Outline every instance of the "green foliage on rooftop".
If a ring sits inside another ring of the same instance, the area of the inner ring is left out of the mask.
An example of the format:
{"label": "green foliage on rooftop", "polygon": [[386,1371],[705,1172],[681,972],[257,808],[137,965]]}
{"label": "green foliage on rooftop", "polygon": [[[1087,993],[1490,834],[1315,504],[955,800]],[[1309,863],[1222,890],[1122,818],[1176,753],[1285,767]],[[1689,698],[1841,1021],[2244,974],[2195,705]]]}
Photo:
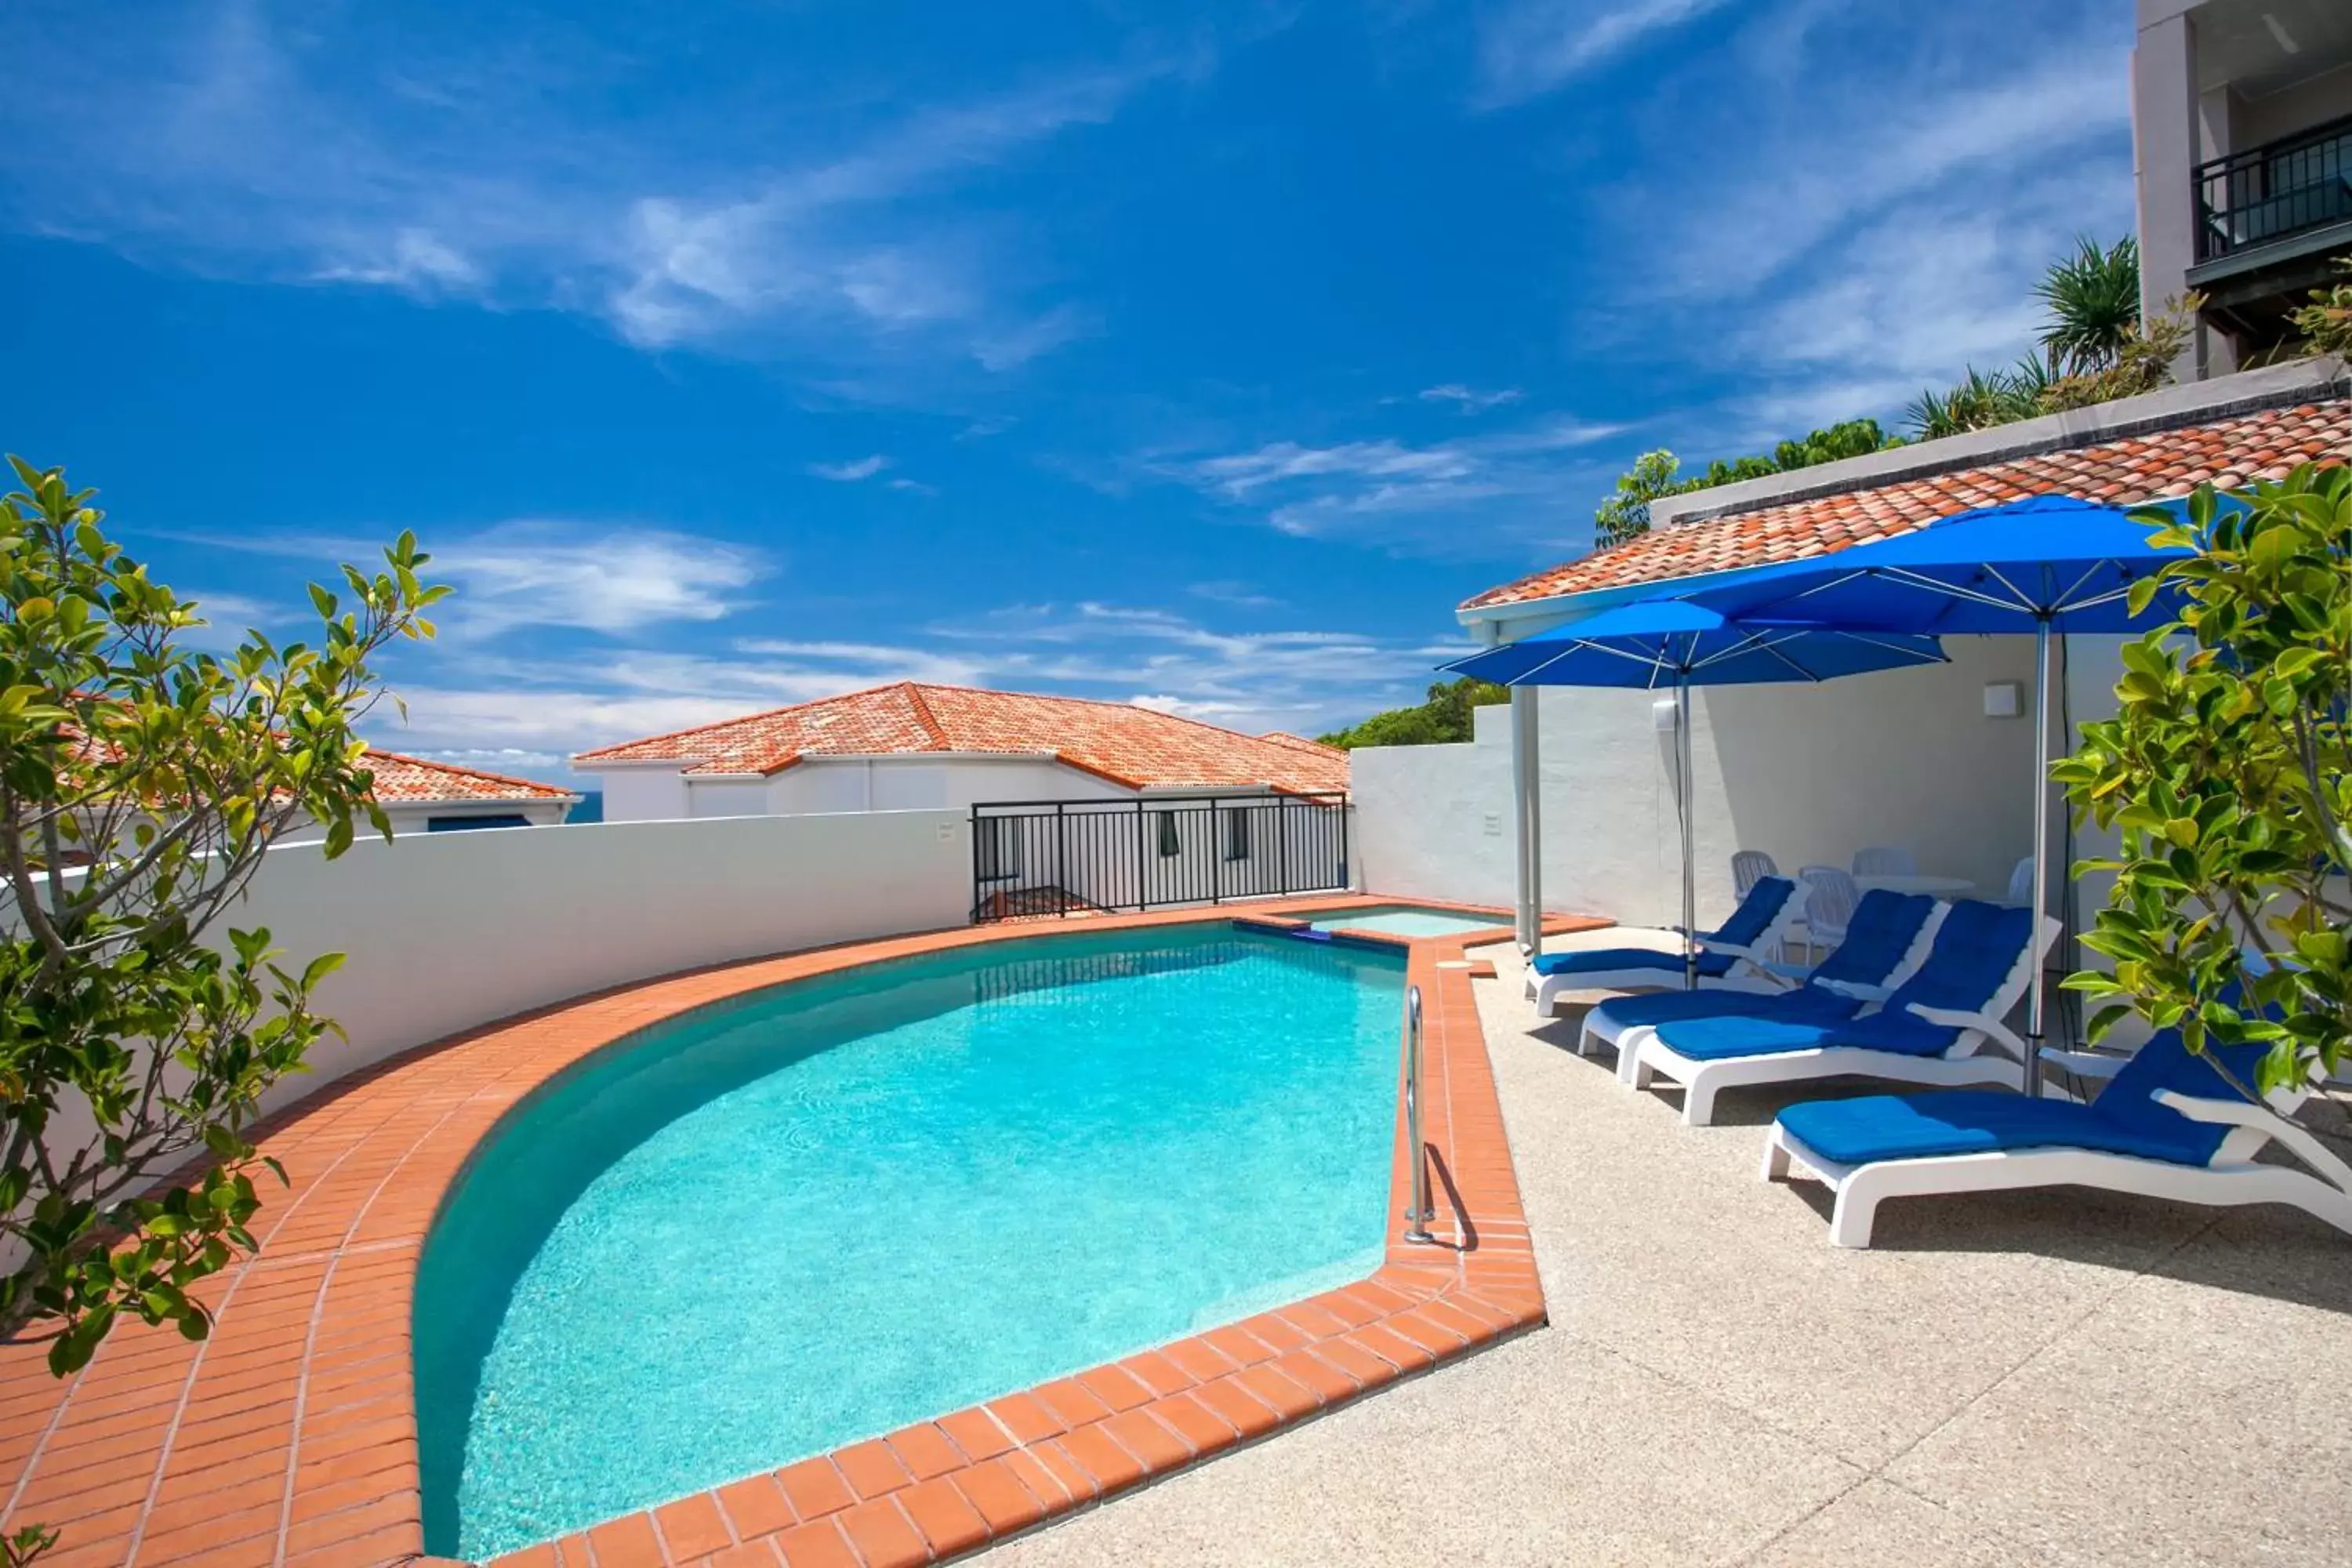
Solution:
{"label": "green foliage on rooftop", "polygon": [[1469,742],[1474,737],[1474,708],[1508,701],[1508,689],[1499,684],[1466,678],[1433,683],[1428,689],[1428,700],[1420,705],[1376,713],[1352,727],[1319,737],[1324,743],[1344,748]]}
{"label": "green foliage on rooftop", "polygon": [[1641,454],[1632,469],[1619,479],[1615,491],[1601,502],[1595,518],[1597,542],[1603,546],[1620,543],[1648,531],[1651,504],[1663,498],[1859,456],[1901,444],[1900,438],[1885,433],[1874,419],[1862,418],[1818,429],[1800,440],[1780,441],[1770,452],[1713,461],[1705,470],[1685,477],[1680,473],[1680,461],[1671,450],[1662,448]]}
{"label": "green foliage on rooftop", "polygon": [[[2118,852],[2076,868],[2115,873],[2114,891],[2084,943],[2112,960],[2113,973],[2080,973],[2066,983],[2102,1004],[2088,1025],[2095,1041],[2127,1015],[2181,1031],[2187,1045],[2262,1043],[2270,1048],[2250,1093],[2317,1086],[2352,1061],[2352,470],[2305,464],[2282,481],[2260,484],[2225,506],[2208,485],[2189,500],[2187,523],[2159,508],[2139,513],[2160,542],[2194,547],[2196,554],[2165,569],[2161,579],[2181,584],[2188,601],[2179,621],[2125,646],[2116,717],[2084,726],[2080,749],[2053,770],[2081,816],[2118,834]],[[2139,605],[2154,596],[2153,582],[2134,590]]]}

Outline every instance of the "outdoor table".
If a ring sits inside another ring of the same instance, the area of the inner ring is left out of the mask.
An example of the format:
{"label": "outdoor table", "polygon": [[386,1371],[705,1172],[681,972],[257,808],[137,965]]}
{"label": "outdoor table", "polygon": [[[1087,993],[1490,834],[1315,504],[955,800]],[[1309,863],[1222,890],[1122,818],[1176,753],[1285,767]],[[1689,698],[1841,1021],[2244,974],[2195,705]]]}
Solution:
{"label": "outdoor table", "polygon": [[1855,885],[1864,891],[1883,889],[1901,894],[1924,894],[1940,898],[1955,898],[1966,896],[1974,890],[1975,884],[1969,879],[1951,877],[1916,874],[1859,875],[1853,879]]}

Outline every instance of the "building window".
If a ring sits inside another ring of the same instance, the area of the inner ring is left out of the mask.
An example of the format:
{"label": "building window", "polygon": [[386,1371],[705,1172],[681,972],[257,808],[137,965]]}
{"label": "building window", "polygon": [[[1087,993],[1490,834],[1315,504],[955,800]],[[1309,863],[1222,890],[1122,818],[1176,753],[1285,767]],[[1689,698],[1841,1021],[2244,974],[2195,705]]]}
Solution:
{"label": "building window", "polygon": [[428,816],[426,823],[427,831],[432,833],[529,826],[530,823],[525,816],[519,814],[495,814],[489,815],[443,816]]}
{"label": "building window", "polygon": [[1230,861],[1247,860],[1251,854],[1250,815],[1248,808],[1229,810],[1223,814],[1225,827],[1224,858]]}
{"label": "building window", "polygon": [[1021,874],[1020,817],[998,816],[981,820],[977,826],[978,876],[982,880],[1002,880],[1017,879]]}
{"label": "building window", "polygon": [[1177,816],[1173,811],[1161,811],[1155,814],[1158,820],[1158,847],[1160,858],[1172,858],[1181,854],[1181,844]]}

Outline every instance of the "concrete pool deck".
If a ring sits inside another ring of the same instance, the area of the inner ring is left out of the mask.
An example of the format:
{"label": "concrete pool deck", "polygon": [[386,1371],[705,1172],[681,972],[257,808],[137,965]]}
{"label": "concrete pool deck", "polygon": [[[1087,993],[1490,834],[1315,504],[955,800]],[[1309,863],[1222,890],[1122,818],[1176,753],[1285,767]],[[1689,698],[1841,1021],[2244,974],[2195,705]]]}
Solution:
{"label": "concrete pool deck", "polygon": [[[1727,1093],[1715,1128],[1681,1128],[1670,1097],[1620,1089],[1607,1059],[1574,1056],[1575,1013],[1538,1024],[1522,997],[1523,968],[1508,947],[1484,947],[1501,973],[1475,987],[1551,1325],[989,1552],[989,1568],[1210,1564],[1903,1563],[1908,1568],[1987,1568],[2010,1563],[2337,1564],[2352,1551],[2352,1415],[2341,1388],[2352,1358],[2352,1242],[2287,1209],[2208,1210],[2073,1190],[1889,1204],[1872,1251],[1831,1249],[1822,1189],[1758,1180],[1761,1128],[1794,1091]],[[2306,1119],[2342,1135],[2340,1105]]]}

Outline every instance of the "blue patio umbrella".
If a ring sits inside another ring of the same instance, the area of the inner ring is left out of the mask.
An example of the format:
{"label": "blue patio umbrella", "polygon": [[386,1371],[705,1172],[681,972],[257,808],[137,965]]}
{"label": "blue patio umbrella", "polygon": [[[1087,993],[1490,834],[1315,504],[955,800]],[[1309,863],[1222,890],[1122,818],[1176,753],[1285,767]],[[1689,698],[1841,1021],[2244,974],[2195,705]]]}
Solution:
{"label": "blue patio umbrella", "polygon": [[[2180,591],[2169,584],[2137,615],[2128,603],[2132,588],[2189,552],[2150,545],[2151,529],[2120,509],[2055,495],[1958,513],[1914,532],[1805,561],[1758,568],[1692,595],[1693,603],[1765,627],[1786,617],[1864,635],[2025,634],[2035,636],[2034,904],[2037,920],[2044,912],[2050,752],[2048,687],[2051,635],[2147,631],[2175,617]],[[2032,980],[2029,1036],[2036,1049],[2044,1031],[2044,979],[2038,961]],[[2038,1093],[2038,1075],[2028,1062],[2027,1093]]]}
{"label": "blue patio umbrella", "polygon": [[1676,782],[1683,870],[1683,929],[1685,988],[1696,986],[1695,910],[1689,697],[1691,686],[1812,681],[1945,660],[1936,638],[1910,633],[1834,628],[1784,616],[1769,626],[1743,623],[1690,600],[1663,597],[1636,601],[1444,666],[1448,671],[1514,686],[1553,685],[1675,690],[1676,701]]}

